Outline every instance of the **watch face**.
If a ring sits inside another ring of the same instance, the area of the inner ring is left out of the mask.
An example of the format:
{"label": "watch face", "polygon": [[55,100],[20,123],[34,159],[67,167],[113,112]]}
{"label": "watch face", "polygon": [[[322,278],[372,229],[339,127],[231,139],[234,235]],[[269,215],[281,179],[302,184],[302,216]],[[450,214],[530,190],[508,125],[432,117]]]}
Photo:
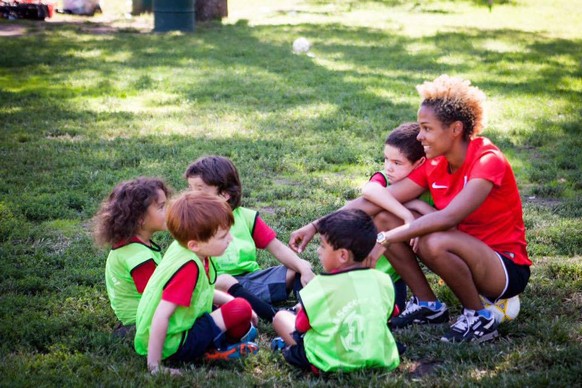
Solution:
{"label": "watch face", "polygon": [[385,239],[384,233],[381,232],[377,234],[377,242],[381,244]]}

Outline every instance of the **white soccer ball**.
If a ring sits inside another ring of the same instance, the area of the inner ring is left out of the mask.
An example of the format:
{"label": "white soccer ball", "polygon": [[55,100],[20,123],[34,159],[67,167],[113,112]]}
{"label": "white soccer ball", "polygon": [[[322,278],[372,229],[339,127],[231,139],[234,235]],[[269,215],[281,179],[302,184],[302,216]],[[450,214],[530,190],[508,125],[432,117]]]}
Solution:
{"label": "white soccer ball", "polygon": [[520,310],[520,300],[518,295],[507,299],[500,299],[494,303],[489,300],[485,297],[481,296],[481,299],[483,303],[485,308],[492,312],[496,322],[500,323],[508,321],[515,319],[518,315]]}
{"label": "white soccer ball", "polygon": [[306,53],[310,50],[311,46],[311,42],[306,39],[307,38],[301,37],[296,39],[293,43],[293,51],[296,53]]}

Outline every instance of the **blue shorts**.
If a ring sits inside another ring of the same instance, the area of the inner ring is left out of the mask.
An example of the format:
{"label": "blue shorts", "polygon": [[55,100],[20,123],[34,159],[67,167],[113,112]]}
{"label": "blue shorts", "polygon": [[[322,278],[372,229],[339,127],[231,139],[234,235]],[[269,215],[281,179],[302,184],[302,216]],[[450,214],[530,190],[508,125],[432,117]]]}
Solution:
{"label": "blue shorts", "polygon": [[504,268],[506,279],[506,284],[504,290],[498,298],[488,298],[493,301],[497,301],[499,299],[507,299],[522,293],[527,285],[530,275],[530,267],[527,265],[519,265],[514,262],[503,254],[496,252]]}
{"label": "blue shorts", "polygon": [[245,289],[265,302],[271,304],[278,302],[287,301],[289,294],[289,290],[287,289],[286,278],[288,269],[282,265],[277,266],[242,275],[234,276]]}
{"label": "blue shorts", "polygon": [[214,345],[214,339],[221,335],[221,331],[215,323],[210,314],[206,313],[198,318],[192,327],[182,339],[182,343],[176,352],[166,360],[171,363],[191,362],[199,359],[210,347]]}
{"label": "blue shorts", "polygon": [[282,351],[283,356],[288,363],[300,369],[305,370],[314,370],[312,365],[307,358],[304,345],[304,334],[302,334],[297,331],[293,332],[293,338],[297,345],[292,345],[285,348]]}

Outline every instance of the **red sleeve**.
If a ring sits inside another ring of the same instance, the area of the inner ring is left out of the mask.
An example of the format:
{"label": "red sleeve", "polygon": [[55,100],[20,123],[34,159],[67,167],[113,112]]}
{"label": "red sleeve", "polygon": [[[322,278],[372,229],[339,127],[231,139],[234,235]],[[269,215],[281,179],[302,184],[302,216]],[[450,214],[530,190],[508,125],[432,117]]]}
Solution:
{"label": "red sleeve", "polygon": [[135,284],[138,293],[142,294],[149,280],[156,268],[155,260],[151,259],[136,267],[131,271],[131,275]]}
{"label": "red sleeve", "polygon": [[504,159],[494,153],[486,153],[475,162],[470,173],[469,179],[479,178],[487,180],[491,182],[496,186],[500,186],[506,171]]}
{"label": "red sleeve", "polygon": [[254,226],[252,236],[256,246],[259,249],[265,249],[268,244],[276,238],[276,232],[267,225],[262,219],[259,215],[257,215]]}
{"label": "red sleeve", "polygon": [[388,183],[386,179],[382,173],[380,172],[375,172],[369,180],[369,182],[374,182],[378,183],[384,187],[388,187]]}
{"label": "red sleeve", "polygon": [[194,262],[190,261],[177,271],[165,287],[162,294],[162,299],[180,306],[189,307],[198,277],[198,268]]}
{"label": "red sleeve", "polygon": [[302,307],[299,307],[299,309],[297,313],[295,325],[296,326],[296,330],[302,333],[304,333],[308,331],[311,327],[308,316],[307,315]]}
{"label": "red sleeve", "polygon": [[427,161],[417,168],[410,172],[410,174],[406,177],[408,178],[418,185],[428,190],[429,186],[427,175],[427,167],[431,164],[431,160],[427,160]]}

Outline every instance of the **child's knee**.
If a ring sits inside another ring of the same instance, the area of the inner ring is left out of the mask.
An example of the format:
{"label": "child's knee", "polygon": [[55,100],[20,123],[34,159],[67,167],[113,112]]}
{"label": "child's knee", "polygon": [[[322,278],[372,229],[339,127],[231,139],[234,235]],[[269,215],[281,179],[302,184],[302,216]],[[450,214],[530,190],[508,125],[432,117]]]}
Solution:
{"label": "child's knee", "polygon": [[222,274],[224,275],[219,275],[216,281],[215,287],[221,291],[228,292],[229,289],[235,284],[239,283],[237,279],[232,276],[227,274]]}
{"label": "child's knee", "polygon": [[231,326],[237,322],[250,322],[252,315],[252,308],[249,302],[242,298],[234,298],[234,299],[225,304],[221,308],[223,318],[227,327]]}

